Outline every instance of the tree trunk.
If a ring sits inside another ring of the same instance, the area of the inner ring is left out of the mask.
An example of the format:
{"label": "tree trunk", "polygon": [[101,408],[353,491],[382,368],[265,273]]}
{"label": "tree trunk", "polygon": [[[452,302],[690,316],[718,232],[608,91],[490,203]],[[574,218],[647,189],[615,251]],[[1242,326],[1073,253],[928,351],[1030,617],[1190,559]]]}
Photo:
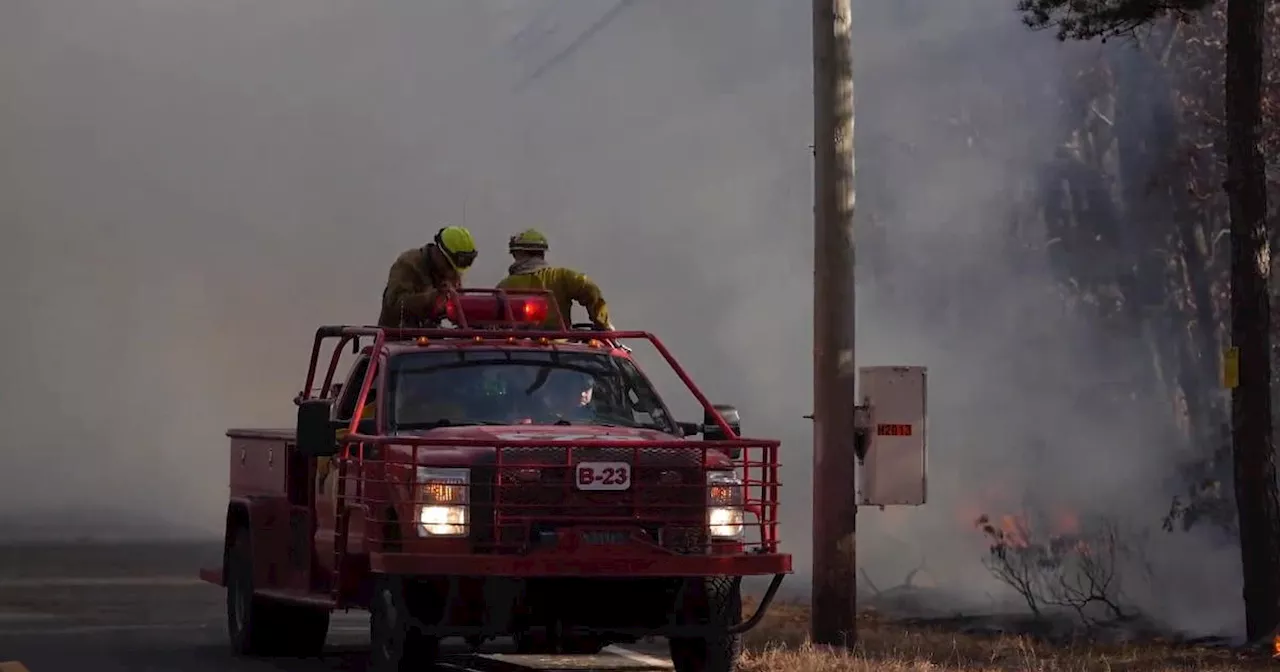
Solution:
{"label": "tree trunk", "polygon": [[1265,167],[1261,150],[1261,103],[1265,0],[1228,0],[1225,85],[1225,108],[1227,140],[1227,189],[1230,206],[1231,260],[1231,328],[1233,345],[1239,349],[1239,385],[1232,393],[1233,458],[1235,490],[1240,527],[1247,633],[1250,641],[1268,637],[1280,622],[1280,499],[1277,495],[1275,455],[1272,442],[1269,280],[1270,258],[1267,227]]}

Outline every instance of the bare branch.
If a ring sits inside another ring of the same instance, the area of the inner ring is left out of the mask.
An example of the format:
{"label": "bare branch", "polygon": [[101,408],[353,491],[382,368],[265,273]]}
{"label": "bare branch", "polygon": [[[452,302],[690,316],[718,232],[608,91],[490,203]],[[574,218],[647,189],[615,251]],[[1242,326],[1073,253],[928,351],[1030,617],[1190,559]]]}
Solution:
{"label": "bare branch", "polygon": [[1121,568],[1135,565],[1148,574],[1149,566],[1121,536],[1119,525],[1102,517],[1092,520],[1079,530],[1060,534],[1040,534],[1029,524],[1027,516],[1004,516],[997,525],[985,514],[975,523],[990,542],[989,552],[983,563],[993,577],[1009,586],[1019,594],[1035,617],[1043,617],[1044,607],[1056,607],[1073,611],[1082,623],[1092,626],[1130,617],[1134,611],[1125,604],[1126,598],[1120,578]]}

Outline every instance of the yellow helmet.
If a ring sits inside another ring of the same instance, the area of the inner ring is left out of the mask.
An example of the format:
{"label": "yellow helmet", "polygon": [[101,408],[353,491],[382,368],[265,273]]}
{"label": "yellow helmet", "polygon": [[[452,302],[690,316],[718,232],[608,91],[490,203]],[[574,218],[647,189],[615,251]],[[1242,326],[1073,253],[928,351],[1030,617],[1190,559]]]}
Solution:
{"label": "yellow helmet", "polygon": [[474,240],[471,233],[466,228],[455,226],[449,226],[439,230],[435,236],[433,241],[443,254],[447,261],[456,269],[460,271],[466,270],[474,263],[477,253]]}
{"label": "yellow helmet", "polygon": [[549,247],[548,241],[545,235],[536,229],[528,229],[510,237],[509,242],[509,251],[513,253],[518,251],[539,252],[545,252]]}

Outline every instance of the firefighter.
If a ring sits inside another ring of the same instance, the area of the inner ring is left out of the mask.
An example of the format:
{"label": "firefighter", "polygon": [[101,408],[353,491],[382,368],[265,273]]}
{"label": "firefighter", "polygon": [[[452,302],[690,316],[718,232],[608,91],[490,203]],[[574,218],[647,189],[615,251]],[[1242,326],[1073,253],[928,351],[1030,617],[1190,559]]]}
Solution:
{"label": "firefighter", "polygon": [[552,407],[559,417],[569,420],[583,420],[594,415],[591,411],[590,405],[594,395],[594,380],[590,375],[573,372],[561,376],[552,390],[553,396],[548,399]]}
{"label": "firefighter", "polygon": [[557,371],[543,399],[548,411],[555,421],[578,423],[589,422],[595,415],[590,405],[593,398],[594,382],[590,375],[569,371]]}
{"label": "firefighter", "polygon": [[522,422],[517,424],[569,424],[588,423],[596,416],[590,405],[593,399],[594,381],[591,375],[574,370],[545,368],[540,370],[523,394],[522,414],[527,417],[528,423]]}
{"label": "firefighter", "polygon": [[[608,310],[599,287],[584,274],[571,269],[549,265],[544,258],[549,246],[545,235],[534,229],[528,229],[509,238],[509,251],[515,262],[508,268],[509,276],[497,284],[499,289],[549,289],[554,295],[559,315],[568,327],[571,323],[571,311],[573,302],[577,302],[586,309],[591,322],[596,329],[613,331]],[[549,311],[544,325],[545,329],[557,329],[556,316]]]}
{"label": "firefighter", "polygon": [[462,276],[473,264],[477,255],[474,239],[467,229],[456,226],[449,226],[439,230],[430,244],[405,251],[392,263],[383,296],[378,326],[386,328],[408,328],[433,326],[439,321],[440,291],[448,289],[455,289],[460,285]]}

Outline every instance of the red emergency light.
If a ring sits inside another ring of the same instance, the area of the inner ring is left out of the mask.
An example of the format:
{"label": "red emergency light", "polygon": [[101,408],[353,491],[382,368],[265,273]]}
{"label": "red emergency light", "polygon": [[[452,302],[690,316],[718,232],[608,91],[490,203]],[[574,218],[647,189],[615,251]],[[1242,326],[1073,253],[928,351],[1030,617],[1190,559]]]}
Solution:
{"label": "red emergency light", "polygon": [[530,325],[543,323],[548,316],[549,306],[545,296],[521,296],[507,297],[506,302],[510,307],[510,317],[503,308],[503,297],[490,295],[463,295],[451,299],[446,305],[446,317],[457,326],[488,326],[508,324],[514,326],[520,324]]}

